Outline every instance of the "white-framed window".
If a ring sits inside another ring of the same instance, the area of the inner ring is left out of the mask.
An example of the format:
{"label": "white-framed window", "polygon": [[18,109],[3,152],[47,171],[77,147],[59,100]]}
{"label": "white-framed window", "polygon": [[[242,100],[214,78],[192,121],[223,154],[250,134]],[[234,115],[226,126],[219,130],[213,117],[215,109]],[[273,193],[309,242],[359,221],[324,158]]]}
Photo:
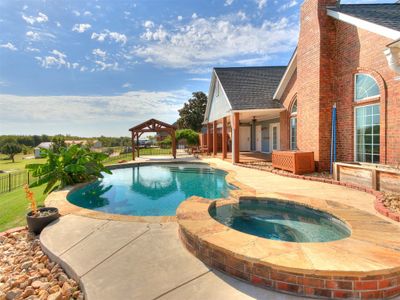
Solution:
{"label": "white-framed window", "polygon": [[379,87],[375,79],[371,76],[367,74],[360,73],[356,74],[355,73],[354,84],[355,89],[354,94],[354,101],[359,101],[379,97],[380,95]]}
{"label": "white-framed window", "polygon": [[374,104],[368,105],[355,107],[355,160],[358,162],[379,163],[380,159],[380,104]]}
{"label": "white-framed window", "polygon": [[291,150],[295,150],[299,149],[297,147],[297,99],[295,99],[291,109],[290,118],[290,148]]}

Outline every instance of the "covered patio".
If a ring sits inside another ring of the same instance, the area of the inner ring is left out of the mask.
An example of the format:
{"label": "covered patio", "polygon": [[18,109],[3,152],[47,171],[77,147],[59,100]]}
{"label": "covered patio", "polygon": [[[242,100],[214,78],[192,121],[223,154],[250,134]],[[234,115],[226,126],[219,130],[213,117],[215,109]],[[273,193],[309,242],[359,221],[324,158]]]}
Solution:
{"label": "covered patio", "polygon": [[209,155],[226,159],[231,159],[233,163],[240,163],[256,161],[271,161],[271,155],[272,151],[281,149],[281,133],[280,129],[281,121],[285,121],[286,111],[282,104],[278,101],[273,99],[273,95],[285,70],[285,67],[256,67],[252,68],[240,67],[232,68],[215,68],[212,76],[205,115],[202,145]]}

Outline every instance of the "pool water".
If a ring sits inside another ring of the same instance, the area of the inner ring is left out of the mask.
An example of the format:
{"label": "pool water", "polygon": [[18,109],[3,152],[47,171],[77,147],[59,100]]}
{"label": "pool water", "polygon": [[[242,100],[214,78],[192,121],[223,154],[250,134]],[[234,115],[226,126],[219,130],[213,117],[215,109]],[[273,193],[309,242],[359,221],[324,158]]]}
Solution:
{"label": "pool water", "polygon": [[329,214],[290,202],[276,200],[260,201],[253,201],[243,201],[237,204],[226,205],[212,208],[209,212],[213,218],[229,227],[245,233],[269,239],[291,242],[324,242],[338,240],[350,236],[351,232],[349,228],[340,220]]}
{"label": "pool water", "polygon": [[71,193],[67,197],[68,201],[78,206],[103,212],[117,214],[143,216],[172,216],[176,214],[176,209],[182,201],[191,196],[200,196],[205,198],[214,199],[228,196],[230,190],[234,188],[225,181],[226,172],[212,168],[207,165],[195,164],[159,164],[157,165],[144,165],[112,170],[112,175],[104,174],[104,177]]}

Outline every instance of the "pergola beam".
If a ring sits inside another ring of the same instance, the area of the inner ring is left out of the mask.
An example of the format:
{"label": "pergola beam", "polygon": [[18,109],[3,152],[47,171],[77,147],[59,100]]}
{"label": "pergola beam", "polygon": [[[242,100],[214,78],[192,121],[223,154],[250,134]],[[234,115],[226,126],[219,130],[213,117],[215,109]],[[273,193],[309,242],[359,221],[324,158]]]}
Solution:
{"label": "pergola beam", "polygon": [[172,125],[165,123],[155,119],[151,119],[147,121],[133,127],[129,129],[131,131],[132,147],[132,160],[135,160],[135,139],[136,137],[137,149],[138,152],[137,157],[140,155],[139,150],[140,146],[139,141],[140,136],[144,133],[153,132],[166,132],[171,135],[172,145],[172,154],[175,159],[176,157],[176,137],[175,133],[176,127]]}

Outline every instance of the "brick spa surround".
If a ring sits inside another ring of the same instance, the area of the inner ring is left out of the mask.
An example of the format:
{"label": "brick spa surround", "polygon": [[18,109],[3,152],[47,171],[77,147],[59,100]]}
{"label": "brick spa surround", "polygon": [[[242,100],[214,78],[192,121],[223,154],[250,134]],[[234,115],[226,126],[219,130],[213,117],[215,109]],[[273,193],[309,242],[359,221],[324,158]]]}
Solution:
{"label": "brick spa surround", "polygon": [[[248,281],[258,286],[286,293],[309,297],[322,298],[378,299],[389,298],[400,295],[400,228],[378,217],[350,206],[331,201],[274,193],[262,198],[240,196],[235,198],[212,201],[198,197],[193,197],[181,203],[177,211],[180,237],[185,247],[203,262],[213,268],[222,271],[242,280]],[[230,228],[218,222],[210,216],[209,209],[242,201],[267,200],[269,199],[296,202],[315,209],[327,212],[342,220],[351,230],[350,237],[336,241],[317,243],[296,243],[271,240],[243,233]]]}

